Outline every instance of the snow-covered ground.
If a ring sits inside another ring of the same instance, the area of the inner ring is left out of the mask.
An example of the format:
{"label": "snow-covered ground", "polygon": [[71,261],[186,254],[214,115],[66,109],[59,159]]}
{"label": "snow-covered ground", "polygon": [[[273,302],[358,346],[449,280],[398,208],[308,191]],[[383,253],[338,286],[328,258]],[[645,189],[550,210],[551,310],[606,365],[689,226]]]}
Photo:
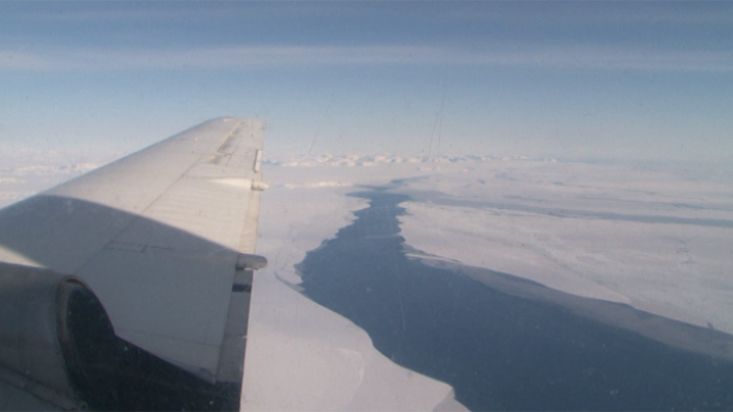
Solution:
{"label": "snow-covered ground", "polygon": [[66,181],[105,164],[122,154],[114,152],[114,153],[93,154],[74,151],[18,149],[4,148],[0,150],[0,208]]}
{"label": "snow-covered ground", "polygon": [[400,190],[412,194],[415,200],[402,204],[409,212],[401,218],[401,228],[408,244],[426,253],[534,280],[550,287],[582,296],[630,304],[637,308],[666,317],[733,333],[733,187],[727,174],[702,174],[690,170],[581,163],[520,160],[486,160],[471,164],[460,170],[450,170],[406,182]]}

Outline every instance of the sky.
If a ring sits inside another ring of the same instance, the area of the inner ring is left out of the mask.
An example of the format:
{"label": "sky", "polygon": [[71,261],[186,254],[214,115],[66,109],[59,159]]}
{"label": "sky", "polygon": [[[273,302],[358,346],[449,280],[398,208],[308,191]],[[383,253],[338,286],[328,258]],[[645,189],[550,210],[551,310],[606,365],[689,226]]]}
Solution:
{"label": "sky", "polygon": [[157,2],[5,2],[0,4],[0,151],[34,148],[40,150],[133,151],[209,118],[227,115],[262,117],[268,124],[266,148],[304,153],[386,152],[412,154],[479,154],[545,156],[573,159],[733,160],[733,2],[329,2],[325,3]]}

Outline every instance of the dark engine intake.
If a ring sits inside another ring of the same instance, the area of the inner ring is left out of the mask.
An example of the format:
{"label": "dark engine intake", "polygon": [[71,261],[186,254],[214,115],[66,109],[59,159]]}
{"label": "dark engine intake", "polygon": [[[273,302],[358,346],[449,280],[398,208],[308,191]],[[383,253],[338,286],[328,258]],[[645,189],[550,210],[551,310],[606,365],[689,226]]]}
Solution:
{"label": "dark engine intake", "polygon": [[240,386],[232,383],[211,384],[117,337],[103,305],[89,288],[80,279],[37,268],[0,263],[0,379],[64,409],[124,410],[239,410]]}

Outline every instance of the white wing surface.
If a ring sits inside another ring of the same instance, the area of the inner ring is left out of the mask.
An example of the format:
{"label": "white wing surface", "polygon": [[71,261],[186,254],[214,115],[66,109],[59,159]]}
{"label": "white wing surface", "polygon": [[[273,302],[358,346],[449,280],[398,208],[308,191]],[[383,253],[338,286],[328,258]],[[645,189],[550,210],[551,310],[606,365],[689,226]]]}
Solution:
{"label": "white wing surface", "polygon": [[240,382],[252,270],[261,265],[263,259],[254,256],[260,191],[264,187],[260,169],[263,124],[256,120],[222,118],[206,122],[90,173],[0,211],[0,261],[25,268],[34,268],[77,279],[92,291],[102,304],[118,337],[209,382]]}

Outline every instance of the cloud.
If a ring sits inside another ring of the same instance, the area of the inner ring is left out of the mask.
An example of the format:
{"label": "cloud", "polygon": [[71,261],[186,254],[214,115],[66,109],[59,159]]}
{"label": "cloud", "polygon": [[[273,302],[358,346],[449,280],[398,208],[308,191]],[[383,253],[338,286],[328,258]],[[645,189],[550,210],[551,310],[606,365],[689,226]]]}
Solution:
{"label": "cloud", "polygon": [[0,50],[0,70],[59,71],[142,70],[233,70],[263,67],[320,66],[427,65],[551,68],[556,69],[708,71],[726,72],[733,71],[733,52],[706,50],[666,50],[596,47],[537,47],[491,48],[465,48],[430,46],[233,46],[183,49],[58,49],[38,51]]}

